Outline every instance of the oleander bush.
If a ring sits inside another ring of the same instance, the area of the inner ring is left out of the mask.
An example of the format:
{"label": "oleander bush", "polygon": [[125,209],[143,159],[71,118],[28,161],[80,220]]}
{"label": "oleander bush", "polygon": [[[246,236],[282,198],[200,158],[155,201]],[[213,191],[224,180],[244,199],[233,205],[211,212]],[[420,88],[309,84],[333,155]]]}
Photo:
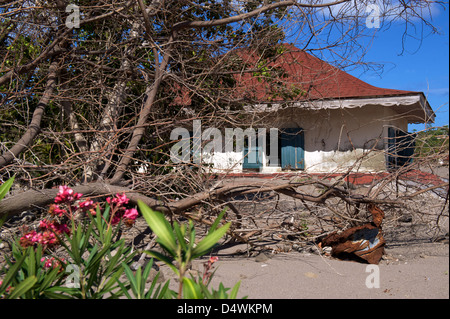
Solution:
{"label": "oleander bush", "polygon": [[[146,251],[153,258],[143,269],[139,268],[135,271],[130,268],[137,253],[125,244],[125,240],[118,235],[122,225],[132,226],[139,214],[138,209],[130,207],[129,200],[125,194],[117,194],[113,197],[106,198],[105,202],[95,202],[88,198],[82,200],[83,194],[75,193],[70,187],[60,186],[57,195],[40,222],[37,230],[24,227],[22,235],[11,243],[11,251],[5,263],[0,266],[0,299],[41,299],[104,299],[124,298],[135,299],[181,299],[236,298],[239,287],[239,281],[232,289],[224,287],[221,282],[217,290],[211,287],[213,263],[217,261],[217,257],[210,257],[202,274],[188,277],[186,272],[188,264],[208,253],[227,231],[230,225],[218,226],[223,216],[223,212],[212,225],[207,235],[198,242],[193,222],[189,221],[188,226],[175,222],[170,226],[163,214],[154,211],[142,202],[138,203],[139,210],[154,233],[157,237],[157,242],[164,252]],[[159,272],[148,285],[154,257],[163,262],[178,276],[179,283],[177,292],[169,288],[170,280],[158,284]],[[12,178],[0,186],[0,200],[6,195],[14,180]]]}

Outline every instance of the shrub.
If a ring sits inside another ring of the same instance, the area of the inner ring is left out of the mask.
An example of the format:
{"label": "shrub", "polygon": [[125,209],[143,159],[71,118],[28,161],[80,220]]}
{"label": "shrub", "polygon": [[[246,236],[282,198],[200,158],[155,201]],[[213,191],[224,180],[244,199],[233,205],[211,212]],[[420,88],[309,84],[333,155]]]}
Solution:
{"label": "shrub", "polygon": [[[193,222],[189,221],[188,227],[175,222],[172,227],[161,213],[154,211],[142,202],[138,203],[139,210],[157,237],[157,242],[170,258],[155,251],[148,251],[147,254],[166,263],[179,279],[179,290],[175,291],[169,289],[170,280],[157,285],[158,273],[147,290],[146,285],[152,268],[153,260],[143,269],[137,269],[134,273],[130,267],[136,253],[126,246],[123,238],[117,239],[119,230],[122,224],[131,226],[138,216],[138,210],[127,207],[129,200],[125,194],[117,194],[113,197],[108,197],[104,203],[93,201],[89,199],[81,200],[82,196],[66,186],[61,186],[53,204],[48,209],[37,230],[25,230],[24,235],[13,240],[11,255],[0,271],[0,298],[32,298],[95,299],[123,297],[133,299],[182,298],[236,298],[239,286],[238,282],[231,290],[220,284],[218,290],[210,288],[213,264],[218,259],[210,258],[205,265],[205,270],[202,276],[187,278],[186,274],[187,264],[209,252],[229,228],[229,223],[218,228],[223,212],[212,225],[207,236],[197,243]],[[0,186],[0,200],[4,197],[13,182],[13,178]]]}

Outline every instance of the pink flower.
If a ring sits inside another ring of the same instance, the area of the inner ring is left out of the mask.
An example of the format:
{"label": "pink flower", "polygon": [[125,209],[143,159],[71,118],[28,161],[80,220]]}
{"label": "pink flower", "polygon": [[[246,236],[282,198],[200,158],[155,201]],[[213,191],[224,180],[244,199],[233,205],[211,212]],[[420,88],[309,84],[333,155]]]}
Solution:
{"label": "pink flower", "polygon": [[60,234],[65,233],[70,234],[70,230],[67,224],[61,224],[57,222],[53,221],[48,221],[44,219],[40,223],[40,228],[43,230],[51,230],[58,234]]}
{"label": "pink flower", "polygon": [[49,209],[49,213],[52,215],[61,217],[62,216],[66,214],[68,212],[65,210],[60,208],[60,206],[55,204],[51,204]]}
{"label": "pink flower", "polygon": [[119,195],[121,194],[116,194],[114,198],[112,200],[109,196],[106,200],[108,203],[108,204],[112,205],[112,203],[116,204],[118,206],[122,206],[128,204],[129,200],[126,196],[125,194]]}
{"label": "pink flower", "polygon": [[121,216],[119,214],[115,214],[112,219],[111,222],[112,225],[115,225],[119,223],[121,219]]}
{"label": "pink flower", "polygon": [[19,241],[21,246],[25,248],[32,246],[37,242],[37,234],[39,234],[35,231],[30,231],[22,236]]}
{"label": "pink flower", "polygon": [[89,210],[95,208],[95,205],[93,201],[88,199],[89,200],[84,201],[80,203],[79,203],[78,207],[84,212]]}
{"label": "pink flower", "polygon": [[58,241],[54,233],[48,230],[47,230],[42,233],[38,233],[37,238],[38,238],[38,242],[43,245],[53,245],[57,243]]}
{"label": "pink flower", "polygon": [[69,203],[77,200],[82,197],[82,194],[78,193],[74,193],[74,191],[70,188],[69,187],[64,185],[65,186],[59,186],[59,191],[56,197],[55,198],[55,202],[56,204],[61,203]]}
{"label": "pink flower", "polygon": [[138,211],[134,208],[130,208],[132,209],[127,209],[124,214],[124,217],[128,219],[135,220],[138,216]]}
{"label": "pink flower", "polygon": [[43,262],[44,262],[44,268],[51,268],[53,265],[54,257],[49,258],[43,257],[42,257],[40,261]]}
{"label": "pink flower", "polygon": [[48,228],[48,224],[46,220],[44,219],[40,221],[39,226],[40,229],[44,229],[43,230]]}
{"label": "pink flower", "polygon": [[69,228],[67,224],[62,224],[56,223],[58,224],[53,224],[53,228],[52,229],[58,234],[64,234],[62,233],[70,234],[71,230]]}
{"label": "pink flower", "polygon": [[41,233],[35,232],[37,231],[32,231],[28,233],[21,237],[20,241],[20,245],[25,248],[29,246],[33,246],[34,244],[38,243],[42,245],[53,245],[59,242],[58,241],[58,240],[53,232],[49,230],[46,230]]}
{"label": "pink flower", "polygon": [[116,194],[117,202],[120,205],[124,205],[128,204],[129,200],[126,196],[125,194],[119,195],[120,194]]}
{"label": "pink flower", "polygon": [[46,269],[51,268],[55,268],[61,265],[61,263],[53,257],[47,258],[49,257],[42,257],[40,261],[43,262],[44,262],[44,268]]}

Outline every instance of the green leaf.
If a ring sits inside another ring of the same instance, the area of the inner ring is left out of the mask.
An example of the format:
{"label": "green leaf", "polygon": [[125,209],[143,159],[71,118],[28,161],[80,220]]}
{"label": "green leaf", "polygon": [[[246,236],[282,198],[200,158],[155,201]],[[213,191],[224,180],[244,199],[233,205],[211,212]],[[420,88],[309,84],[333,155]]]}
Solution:
{"label": "green leaf", "polygon": [[183,282],[183,293],[185,298],[188,299],[200,299],[202,298],[201,289],[196,282],[189,278],[185,277],[182,278]]}
{"label": "green leaf", "polygon": [[139,200],[138,203],[139,208],[147,223],[152,230],[157,236],[159,241],[168,251],[168,253],[174,256],[177,249],[177,246],[173,231],[170,225],[166,219],[165,219],[164,215],[149,208],[146,204]]}
{"label": "green leaf", "polygon": [[33,247],[28,247],[27,250],[26,254],[27,256],[27,261],[26,263],[28,267],[28,276],[35,276],[36,274],[36,257],[35,252]]}
{"label": "green leaf", "polygon": [[[105,224],[102,218],[102,216],[99,205],[97,205],[96,209],[95,220],[95,224],[98,231],[98,235],[103,242],[104,223]],[[92,218],[94,221],[94,216],[91,216],[90,212],[89,214]]]}
{"label": "green leaf", "polygon": [[131,295],[129,294],[128,289],[129,291],[129,286],[125,286],[123,283],[118,280],[117,281],[118,285],[120,286],[121,290],[125,295],[127,299],[133,299]]}
{"label": "green leaf", "polygon": [[203,294],[205,298],[203,299],[214,299],[214,295],[209,291],[207,286],[202,283],[200,283],[200,287],[202,290]]}
{"label": "green leaf", "polygon": [[209,233],[210,233],[214,232],[222,219],[226,211],[226,207],[225,209],[223,209],[219,215],[211,226],[208,232]]}
{"label": "green leaf", "polygon": [[[144,299],[157,299],[160,291],[161,285],[157,285],[159,286],[157,288],[156,285],[158,279],[160,275],[160,272],[158,272],[155,276],[152,282],[150,287],[147,292],[144,296]],[[156,290],[155,289],[156,286]]]}
{"label": "green leaf", "polygon": [[182,250],[185,251],[187,250],[187,247],[185,239],[183,233],[178,224],[179,223],[174,223],[173,225],[175,233],[177,237],[179,245],[181,245]]}
{"label": "green leaf", "polygon": [[[127,264],[122,264],[123,267],[126,275],[131,285],[132,290],[135,297],[138,297],[139,293],[139,289],[138,291],[139,286],[137,281],[132,271]],[[136,270],[140,272],[140,269]]]}
{"label": "green leaf", "polygon": [[88,273],[92,274],[96,273],[96,270],[100,265],[102,259],[105,255],[110,249],[109,245],[105,247],[100,251],[95,253],[95,254],[91,261],[87,266],[86,269]]}
{"label": "green leaf", "polygon": [[34,276],[32,276],[27,278],[14,288],[12,292],[8,297],[10,299],[15,299],[23,295],[29,291],[35,284],[37,282],[37,278]]}
{"label": "green leaf", "polygon": [[56,299],[54,300],[63,299],[73,299],[72,297],[67,295],[53,292],[49,291],[44,291],[43,294],[43,296],[47,297],[49,299]]}
{"label": "green leaf", "polygon": [[143,295],[144,290],[145,286],[145,282],[143,285],[142,278],[142,271],[140,267],[136,270],[135,274],[136,282],[136,290],[137,298],[140,299]]}
{"label": "green leaf", "polygon": [[[157,299],[161,288],[161,284],[160,286],[159,284],[155,291],[155,289],[157,281],[160,275],[160,272],[158,272],[153,279],[150,287],[145,296],[146,299],[152,299],[150,298]],[[145,276],[144,278],[146,278]]]}
{"label": "green leaf", "polygon": [[192,258],[197,258],[203,255],[209,251],[220,239],[227,231],[232,223],[228,223],[211,233],[208,234],[204,239],[199,242],[192,252]]}
{"label": "green leaf", "polygon": [[163,262],[168,266],[178,275],[179,275],[178,269],[173,265],[171,260],[166,256],[158,252],[154,251],[144,251],[146,254]]}
{"label": "green leaf", "polygon": [[39,292],[45,291],[51,285],[58,275],[61,269],[61,266],[56,266],[58,267],[53,268],[50,272],[46,273],[43,281],[40,283],[38,291]]}
{"label": "green leaf", "polygon": [[81,227],[76,228],[76,232],[72,234],[71,248],[70,250],[72,258],[73,258],[75,263],[79,265],[81,264],[80,244],[81,231]]}
{"label": "green leaf", "polygon": [[176,292],[172,291],[174,290],[169,289],[170,280],[168,280],[163,287],[160,292],[157,296],[156,298],[158,299],[167,298],[172,298],[176,296]]}
{"label": "green leaf", "polygon": [[104,286],[102,290],[103,293],[111,292],[110,291],[115,289],[116,287],[113,286],[114,284],[119,282],[119,279],[122,274],[124,270],[121,266],[110,278]]}
{"label": "green leaf", "polygon": [[81,247],[80,245],[81,254],[83,254],[87,248],[90,243],[89,241],[93,227],[92,223],[90,223],[88,229],[82,232],[82,237],[81,235],[80,239]]}
{"label": "green leaf", "polygon": [[240,283],[242,282],[238,281],[231,291],[229,297],[229,299],[235,299],[237,298],[237,294],[240,286]]}
{"label": "green leaf", "polygon": [[147,282],[148,277],[150,274],[150,272],[153,266],[153,259],[151,259],[147,264],[145,268],[144,269],[142,276],[142,277],[146,283],[146,280]]}
{"label": "green leaf", "polygon": [[219,284],[218,295],[218,299],[225,299],[227,298],[227,294],[226,292],[228,289],[224,287],[223,283],[222,282]]}
{"label": "green leaf", "polygon": [[[51,287],[47,289],[44,293],[44,295],[49,295],[54,296],[52,295],[57,295],[60,297],[57,299],[68,299],[79,298],[81,297],[80,290],[79,288],[70,288],[62,286],[54,286],[56,287]],[[64,293],[66,294],[61,294]]]}
{"label": "green leaf", "polygon": [[88,267],[92,264],[92,261],[95,256],[96,256],[98,248],[98,244],[96,243],[90,252],[90,254],[88,258],[85,263],[85,266]]}
{"label": "green leaf", "polygon": [[123,258],[124,253],[123,251],[124,243],[122,240],[121,243],[119,247],[118,247],[114,256],[113,257],[109,257],[109,261],[108,261],[106,270],[104,276],[108,277],[110,273],[113,272],[114,268],[118,265],[118,261],[122,256]]}
{"label": "green leaf", "polygon": [[3,199],[10,189],[14,181],[15,177],[13,176],[1,185],[0,186],[0,202]]}
{"label": "green leaf", "polygon": [[73,297],[68,295],[63,294],[54,292],[52,291],[45,291],[44,290],[43,295],[49,298],[50,299],[73,299]]}
{"label": "green leaf", "polygon": [[4,291],[10,284],[11,282],[18,272],[24,261],[27,256],[25,255],[24,255],[10,267],[6,275],[3,279],[2,283],[0,286],[0,292]]}

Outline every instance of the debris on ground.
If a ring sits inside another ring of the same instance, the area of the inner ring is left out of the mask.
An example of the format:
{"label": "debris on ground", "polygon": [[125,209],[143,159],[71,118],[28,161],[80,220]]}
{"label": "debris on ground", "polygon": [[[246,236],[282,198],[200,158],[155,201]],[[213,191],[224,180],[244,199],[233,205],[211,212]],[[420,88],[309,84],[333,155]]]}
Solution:
{"label": "debris on ground", "polygon": [[340,233],[334,232],[323,239],[319,244],[320,248],[328,246],[332,248],[331,253],[332,256],[340,259],[348,259],[360,261],[364,261],[370,264],[378,264],[384,253],[385,241],[382,234],[381,224],[384,218],[384,212],[375,205],[371,204],[368,205],[368,209],[371,213],[373,218],[372,222],[363,225],[350,228]]}

